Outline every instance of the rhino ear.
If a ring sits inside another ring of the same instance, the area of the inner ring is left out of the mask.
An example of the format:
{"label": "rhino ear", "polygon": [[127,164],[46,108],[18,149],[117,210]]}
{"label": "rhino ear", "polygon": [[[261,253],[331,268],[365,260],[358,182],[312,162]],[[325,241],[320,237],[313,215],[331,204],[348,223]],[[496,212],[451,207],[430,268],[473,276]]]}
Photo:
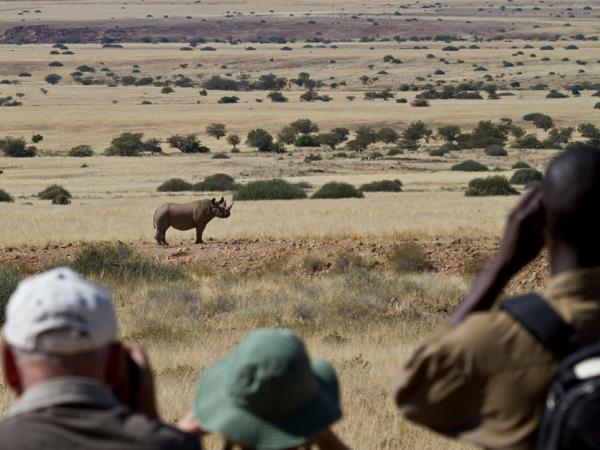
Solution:
{"label": "rhino ear", "polygon": [[220,204],[224,204],[225,202],[224,197],[221,197],[221,198],[218,203]]}
{"label": "rhino ear", "polygon": [[211,201],[212,204],[216,204],[216,199],[214,198],[212,198]]}

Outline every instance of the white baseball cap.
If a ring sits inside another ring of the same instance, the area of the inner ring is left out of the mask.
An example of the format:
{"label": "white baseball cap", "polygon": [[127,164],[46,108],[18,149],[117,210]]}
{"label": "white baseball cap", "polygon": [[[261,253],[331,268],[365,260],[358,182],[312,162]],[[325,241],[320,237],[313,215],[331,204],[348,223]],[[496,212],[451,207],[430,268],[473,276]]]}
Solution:
{"label": "white baseball cap", "polygon": [[[23,280],[10,298],[6,310],[6,321],[4,329],[4,337],[6,342],[15,348],[27,351],[39,351],[51,354],[75,354],[95,350],[117,340],[117,322],[110,295],[106,290],[87,281],[71,269],[62,267]],[[46,339],[38,339],[45,335]]]}

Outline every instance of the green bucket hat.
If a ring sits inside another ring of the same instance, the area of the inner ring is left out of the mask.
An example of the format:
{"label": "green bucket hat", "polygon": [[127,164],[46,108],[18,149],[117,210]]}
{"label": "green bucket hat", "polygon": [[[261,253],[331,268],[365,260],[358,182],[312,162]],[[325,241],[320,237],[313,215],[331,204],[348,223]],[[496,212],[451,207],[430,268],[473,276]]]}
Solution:
{"label": "green bucket hat", "polygon": [[257,450],[275,450],[291,448],[300,445],[341,418],[338,381],[332,365],[323,360],[309,358],[301,338],[286,330],[264,329],[252,332],[234,349],[230,355],[206,368],[199,381],[193,404],[193,411],[202,428],[210,432],[219,432],[232,441]]}

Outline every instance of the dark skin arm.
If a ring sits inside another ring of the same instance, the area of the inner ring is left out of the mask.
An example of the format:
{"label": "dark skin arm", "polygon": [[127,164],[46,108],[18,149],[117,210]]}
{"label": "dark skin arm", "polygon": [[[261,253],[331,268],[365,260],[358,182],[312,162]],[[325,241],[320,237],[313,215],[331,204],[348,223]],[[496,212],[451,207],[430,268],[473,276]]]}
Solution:
{"label": "dark skin arm", "polygon": [[478,276],[469,294],[450,321],[454,326],[459,323],[472,312],[489,310],[493,304],[511,278],[536,257],[543,247],[544,243],[542,224],[542,187],[532,189],[526,194],[511,213],[498,251],[494,258],[486,265]]}

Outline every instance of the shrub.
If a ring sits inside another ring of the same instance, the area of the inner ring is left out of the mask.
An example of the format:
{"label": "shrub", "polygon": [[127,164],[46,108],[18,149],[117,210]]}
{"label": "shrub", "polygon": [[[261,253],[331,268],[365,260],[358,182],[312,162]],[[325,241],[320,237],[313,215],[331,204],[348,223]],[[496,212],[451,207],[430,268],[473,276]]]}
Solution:
{"label": "shrub", "polygon": [[60,75],[56,74],[50,74],[45,77],[45,81],[50,84],[55,85],[59,83],[62,78]]}
{"label": "shrub", "polygon": [[442,157],[448,153],[449,151],[447,148],[441,147],[439,148],[432,149],[428,152],[429,156],[436,157]]}
{"label": "shrub", "polygon": [[266,96],[273,102],[287,102],[288,98],[284,96],[281,92],[275,91],[270,93]]}
{"label": "shrub", "polygon": [[250,131],[247,136],[246,144],[251,147],[255,147],[259,151],[271,151],[273,144],[273,136],[263,129],[258,128]]}
{"label": "shrub", "polygon": [[509,155],[505,148],[499,145],[488,145],[485,150],[485,154],[489,156],[505,156]]}
{"label": "shrub", "polygon": [[535,134],[527,134],[520,138],[515,142],[514,147],[524,149],[539,149],[544,147],[544,144],[539,140]]}
{"label": "shrub", "polygon": [[197,139],[197,135],[192,133],[187,135],[174,135],[169,137],[167,141],[171,146],[178,149],[184,153],[206,153],[211,150],[207,147],[202,145],[200,141]]}
{"label": "shrub", "polygon": [[422,272],[431,270],[432,267],[422,246],[415,242],[405,242],[393,245],[388,258],[394,270],[399,273],[414,272]]}
{"label": "shrub", "polygon": [[289,124],[293,131],[300,134],[304,134],[315,133],[319,131],[319,126],[315,123],[308,119],[299,119]]}
{"label": "shrub", "polygon": [[525,162],[519,161],[512,165],[512,169],[522,169],[531,168],[531,166]]}
{"label": "shrub", "polygon": [[222,96],[218,101],[219,104],[229,104],[238,103],[239,101],[239,97],[235,96]]}
{"label": "shrub", "polygon": [[215,153],[212,157],[212,159],[227,159],[231,158],[225,153],[223,152],[217,152],[219,153]]}
{"label": "shrub", "polygon": [[0,326],[4,324],[5,318],[5,311],[9,298],[16,289],[19,283],[24,278],[21,273],[14,269],[6,266],[0,265]]}
{"label": "shrub", "polygon": [[518,191],[512,187],[506,177],[497,175],[485,178],[478,178],[471,180],[465,193],[466,196],[488,196],[511,195],[517,195]]}
{"label": "shrub", "polygon": [[194,184],[192,188],[195,191],[230,191],[237,190],[239,186],[235,183],[234,178],[226,174],[218,173],[205,177],[204,181]]}
{"label": "shrub", "polygon": [[24,138],[17,138],[7,137],[0,140],[0,149],[6,156],[13,157],[33,157],[36,155],[37,151],[36,147],[32,146],[27,146]]}
{"label": "shrub", "polygon": [[559,99],[566,98],[569,96],[556,90],[551,90],[546,96],[546,98],[555,99]]}
{"label": "shrub", "polygon": [[112,140],[110,146],[105,150],[104,154],[107,156],[139,156],[144,149],[144,145],[142,141],[143,133],[124,133]]}
{"label": "shrub", "polygon": [[593,108],[596,109],[600,109],[600,102],[597,102],[594,106]]}
{"label": "shrub", "polygon": [[294,143],[295,147],[319,147],[320,145],[319,140],[315,137],[311,135],[305,134],[298,136]]}
{"label": "shrub", "polygon": [[376,134],[376,141],[382,142],[388,144],[392,144],[397,142],[400,136],[394,129],[390,128],[381,128]]}
{"label": "shrub", "polygon": [[51,200],[60,195],[63,195],[69,198],[72,198],[72,196],[66,189],[59,185],[54,184],[45,188],[45,189],[38,193],[38,198],[45,200]]}
{"label": "shrub", "polygon": [[43,141],[44,138],[43,135],[39,134],[33,134],[31,140],[34,143],[38,143],[42,141]]}
{"label": "shrub", "polygon": [[554,124],[553,120],[550,116],[540,113],[532,113],[526,114],[523,118],[523,120],[532,122],[537,128],[544,129],[546,131],[551,128]]}
{"label": "shrub", "polygon": [[14,202],[14,200],[12,196],[4,190],[2,189],[0,189],[0,202]]}
{"label": "shrub", "polygon": [[393,180],[386,180],[376,181],[369,183],[364,184],[360,187],[360,191],[365,192],[401,192],[403,186],[401,181],[397,179]]}
{"label": "shrub", "polygon": [[476,172],[485,171],[489,170],[487,166],[474,160],[465,160],[460,163],[456,164],[451,167],[451,170],[456,171]]}
{"label": "shrub", "polygon": [[420,98],[416,99],[411,102],[411,106],[416,107],[428,107],[430,106],[429,102],[425,99],[418,99]]}
{"label": "shrub", "polygon": [[192,184],[182,179],[178,178],[173,178],[168,180],[162,184],[157,188],[157,191],[162,192],[171,192],[192,191]]}
{"label": "shrub", "polygon": [[363,193],[355,188],[355,187],[347,183],[335,182],[329,182],[324,185],[312,195],[312,198],[317,199],[326,199],[349,198],[360,198],[364,197]]}
{"label": "shrub", "polygon": [[91,146],[89,145],[79,145],[70,149],[68,153],[68,156],[75,157],[89,157],[93,156],[93,150]]}
{"label": "shrub", "polygon": [[74,270],[87,276],[93,276],[98,278],[133,279],[138,279],[146,281],[172,281],[184,279],[186,274],[178,267],[159,263],[137,253],[125,245],[121,244],[109,244],[104,243],[92,245],[79,251],[75,256],[72,266]]}
{"label": "shrub", "polygon": [[533,168],[523,168],[515,171],[515,172],[511,178],[509,183],[520,185],[526,185],[535,182],[539,182],[543,181],[543,174],[539,171]]}
{"label": "shrub", "polygon": [[281,179],[272,179],[270,180],[264,180],[254,181],[240,186],[234,196],[234,200],[277,200],[300,199],[306,198],[306,194],[304,190],[298,186]]}
{"label": "shrub", "polygon": [[468,136],[467,141],[468,147],[472,148],[487,147],[492,145],[501,146],[505,144],[507,138],[508,130],[505,125],[497,125],[490,121],[480,121],[477,126]]}

